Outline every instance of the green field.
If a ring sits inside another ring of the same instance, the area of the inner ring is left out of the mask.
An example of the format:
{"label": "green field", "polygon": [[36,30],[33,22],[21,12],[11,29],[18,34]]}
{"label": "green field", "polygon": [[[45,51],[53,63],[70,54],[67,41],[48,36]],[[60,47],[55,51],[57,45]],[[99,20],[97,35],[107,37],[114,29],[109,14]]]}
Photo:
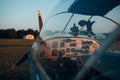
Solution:
{"label": "green field", "polygon": [[20,39],[22,40],[16,39],[0,39],[0,80],[29,80],[29,68],[28,61],[26,61],[18,67],[17,66],[17,70],[15,71],[10,71],[11,66],[21,57],[27,52],[30,45],[32,44],[33,40],[26,40]]}

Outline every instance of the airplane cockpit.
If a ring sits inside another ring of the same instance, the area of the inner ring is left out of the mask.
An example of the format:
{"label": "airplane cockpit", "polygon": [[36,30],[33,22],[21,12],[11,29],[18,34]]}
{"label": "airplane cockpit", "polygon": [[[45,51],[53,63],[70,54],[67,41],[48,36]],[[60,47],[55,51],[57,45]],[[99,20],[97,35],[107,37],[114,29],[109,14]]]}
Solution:
{"label": "airplane cockpit", "polygon": [[100,45],[99,42],[95,41],[96,40],[89,39],[86,37],[87,38],[81,37],[54,37],[56,38],[51,38],[48,40],[46,40],[48,45],[48,47],[50,47],[51,56],[58,56],[60,53],[62,56],[63,57],[67,56],[71,54],[71,55],[74,54],[78,55],[82,55],[87,54],[85,55],[90,54],[92,54],[99,46]]}
{"label": "airplane cockpit", "polygon": [[[31,75],[33,79],[34,80],[101,80],[97,77],[104,78],[106,78],[102,80],[110,80],[111,77],[107,77],[103,76],[105,72],[106,73],[109,72],[113,74],[115,74],[110,71],[118,71],[120,66],[120,63],[114,63],[119,60],[120,60],[120,54],[116,53],[110,49],[111,47],[110,45],[114,44],[112,42],[119,33],[120,27],[119,29],[120,25],[119,23],[110,18],[114,18],[111,13],[114,13],[114,9],[113,11],[111,11],[112,9],[120,4],[119,0],[116,1],[113,6],[110,2],[108,5],[107,1],[109,2],[109,0],[105,0],[97,1],[99,0],[93,0],[93,2],[89,2],[89,0],[73,0],[69,1],[69,0],[62,2],[64,0],[61,0],[59,4],[54,9],[51,14],[42,28],[40,32],[40,36],[43,40],[37,40],[33,45],[34,49],[30,49],[30,54],[29,56],[31,60],[30,62],[31,68]],[[97,4],[101,3],[100,4],[102,5],[95,5]],[[114,2],[114,0],[110,0],[112,2]],[[120,77],[116,77],[120,79]],[[104,5],[105,7],[101,6]]]}

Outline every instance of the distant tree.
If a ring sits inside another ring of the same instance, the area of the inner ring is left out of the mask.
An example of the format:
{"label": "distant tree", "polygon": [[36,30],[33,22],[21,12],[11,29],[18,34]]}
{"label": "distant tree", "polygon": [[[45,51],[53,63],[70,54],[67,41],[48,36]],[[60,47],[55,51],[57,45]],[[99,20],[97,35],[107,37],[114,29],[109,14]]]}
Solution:
{"label": "distant tree", "polygon": [[33,29],[23,30],[24,29],[20,30],[17,31],[13,28],[9,29],[5,29],[7,30],[0,29],[0,38],[6,38],[4,39],[9,38],[10,39],[17,38],[21,39],[26,35],[30,34],[34,35],[35,39],[39,34],[38,30],[36,30],[34,31]]}
{"label": "distant tree", "polygon": [[5,30],[1,29],[0,32],[0,38],[5,38]]}
{"label": "distant tree", "polygon": [[27,34],[33,34],[34,36],[34,30],[32,29],[28,29],[27,32]]}
{"label": "distant tree", "polygon": [[9,39],[13,38],[17,38],[17,35],[15,29],[6,29],[8,30],[4,30],[3,33],[3,38],[11,38]]}
{"label": "distant tree", "polygon": [[6,30],[4,30],[4,37],[2,38],[8,38],[8,31]]}
{"label": "distant tree", "polygon": [[15,29],[11,28],[13,29],[9,29],[8,28],[7,33],[8,38],[13,39],[13,38],[17,38],[17,34]]}
{"label": "distant tree", "polygon": [[38,30],[35,30],[34,32],[34,36],[36,39],[38,35],[39,37],[39,33]]}
{"label": "distant tree", "polygon": [[25,30],[18,30],[17,33],[18,38],[21,39],[22,39],[25,34]]}

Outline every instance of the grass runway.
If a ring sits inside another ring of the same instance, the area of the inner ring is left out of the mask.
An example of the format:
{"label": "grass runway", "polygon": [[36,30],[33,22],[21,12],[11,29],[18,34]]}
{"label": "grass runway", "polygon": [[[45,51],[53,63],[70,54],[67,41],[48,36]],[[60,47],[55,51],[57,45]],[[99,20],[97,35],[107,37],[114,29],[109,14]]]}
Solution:
{"label": "grass runway", "polygon": [[[29,66],[28,61],[26,61],[18,67],[17,66],[17,70],[15,71],[10,71],[11,66],[20,58],[27,52],[29,47],[34,41],[35,40],[31,40],[15,39],[0,39],[0,80],[30,80],[29,71]],[[116,50],[116,48],[119,52],[120,50],[120,45],[117,45],[116,43],[112,45],[111,48],[112,50]]]}
{"label": "grass runway", "polygon": [[0,39],[0,80],[29,80],[29,66],[28,61],[26,61],[18,67],[17,66],[17,70],[15,71],[10,71],[11,66],[21,57],[27,52],[30,45],[32,44],[33,40],[25,40],[19,39],[21,40],[17,39]]}

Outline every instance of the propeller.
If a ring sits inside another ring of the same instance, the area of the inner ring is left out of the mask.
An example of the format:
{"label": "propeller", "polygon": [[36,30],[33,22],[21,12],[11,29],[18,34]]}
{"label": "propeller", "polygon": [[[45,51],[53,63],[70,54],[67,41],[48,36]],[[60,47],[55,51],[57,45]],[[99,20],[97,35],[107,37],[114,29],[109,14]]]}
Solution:
{"label": "propeller", "polygon": [[38,10],[38,15],[39,27],[39,35],[41,31],[41,30],[43,26],[43,23],[41,15],[40,10]]}

